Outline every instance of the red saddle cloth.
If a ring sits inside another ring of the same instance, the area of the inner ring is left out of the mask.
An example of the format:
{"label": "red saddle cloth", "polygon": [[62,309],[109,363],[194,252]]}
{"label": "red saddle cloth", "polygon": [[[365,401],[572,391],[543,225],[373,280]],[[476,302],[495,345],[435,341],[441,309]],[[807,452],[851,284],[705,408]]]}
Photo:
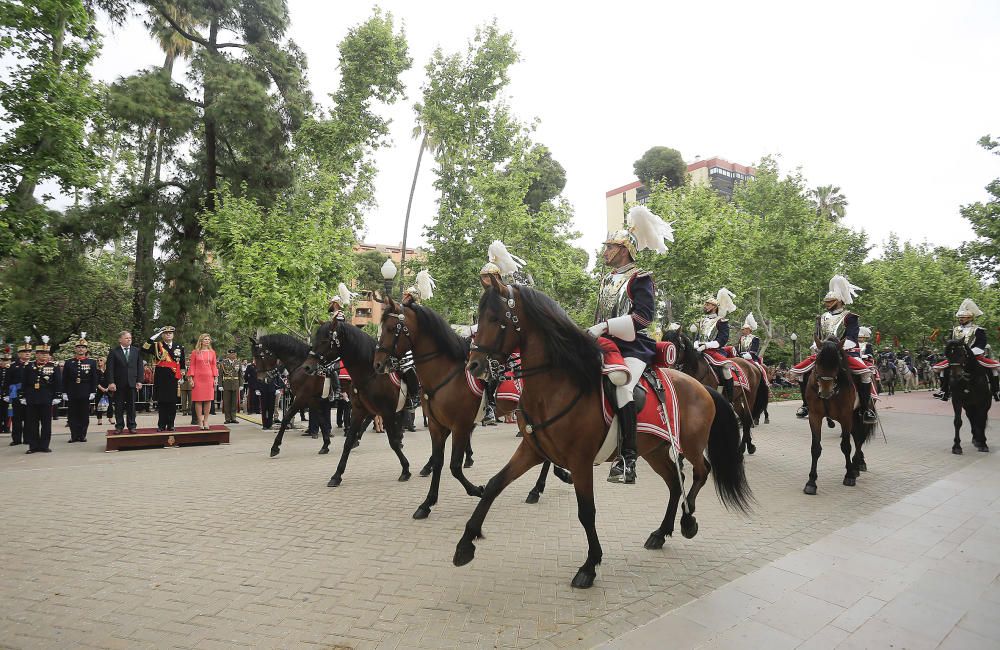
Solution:
{"label": "red saddle cloth", "polygon": [[[654,359],[654,369],[664,390],[665,404],[660,402],[657,394],[644,377],[640,379],[639,385],[646,390],[646,400],[642,411],[637,414],[637,431],[658,437],[670,443],[678,453],[682,453],[679,436],[679,408],[674,387],[667,368]],[[613,341],[604,336],[598,339],[604,356],[604,374],[617,370],[627,370],[622,356]],[[610,427],[614,414],[614,409],[609,397],[605,394],[602,381],[603,412],[606,425]],[[661,344],[657,344],[657,358],[660,357]],[[669,353],[663,347],[665,359]],[[672,357],[676,360],[675,352]]]}
{"label": "red saddle cloth", "polygon": [[[504,374],[497,388],[496,399],[509,402],[518,403],[523,389],[523,380],[519,378],[514,378],[514,374],[512,370],[507,370]],[[467,384],[471,392],[478,397],[482,397],[485,390],[486,382],[480,379],[473,377],[466,369],[465,374]],[[519,366],[520,360],[520,353],[515,351],[511,356],[510,360]]]}
{"label": "red saddle cloth", "polygon": [[340,380],[346,380],[350,381],[351,378],[345,366],[341,364],[338,375]]}

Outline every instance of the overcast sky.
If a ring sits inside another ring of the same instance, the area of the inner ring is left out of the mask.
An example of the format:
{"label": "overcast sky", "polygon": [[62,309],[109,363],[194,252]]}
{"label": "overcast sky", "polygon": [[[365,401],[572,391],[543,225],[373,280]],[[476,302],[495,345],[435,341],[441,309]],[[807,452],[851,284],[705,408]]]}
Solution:
{"label": "overcast sky", "polygon": [[[464,48],[475,27],[496,17],[502,28],[513,32],[522,61],[513,69],[508,101],[521,119],[540,119],[536,136],[567,169],[566,197],[574,205],[581,244],[592,253],[605,234],[605,191],[633,181],[632,163],[650,146],[663,145],[679,149],[687,162],[714,156],[749,165],[766,155],[778,155],[784,171],[800,166],[811,185],[838,184],[849,201],[847,224],[867,231],[876,243],[893,231],[908,239],[955,246],[972,235],[958,212],[959,205],[986,198],[985,185],[1000,174],[1000,160],[975,144],[983,134],[1000,135],[1000,86],[995,79],[1000,63],[1000,3],[995,0],[936,2],[686,2],[618,2],[581,9],[586,4],[512,0],[500,2],[414,2],[410,0],[378,3],[404,24],[414,66],[405,76],[408,98],[391,109],[393,146],[378,154],[377,209],[368,216],[366,241],[399,244],[417,147],[410,135],[426,62],[436,46],[450,53]],[[337,82],[337,45],[348,28],[368,18],[375,3],[290,0],[291,36],[308,56],[309,76],[316,99],[328,106]],[[107,36],[95,76],[108,81],[163,60],[138,20]],[[409,241],[418,243],[435,210],[431,168],[424,161],[414,205]]]}

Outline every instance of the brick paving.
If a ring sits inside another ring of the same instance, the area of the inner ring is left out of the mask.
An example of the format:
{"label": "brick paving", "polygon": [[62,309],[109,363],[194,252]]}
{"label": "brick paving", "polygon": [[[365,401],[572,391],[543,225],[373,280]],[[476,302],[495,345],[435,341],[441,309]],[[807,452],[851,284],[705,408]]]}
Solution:
{"label": "brick paving", "polygon": [[[809,467],[808,425],[793,417],[794,402],[773,405],[771,423],[757,429],[758,454],[747,459],[749,479],[760,503],[750,518],[726,512],[708,487],[698,502],[699,535],[693,540],[670,538],[662,551],[646,551],[641,545],[663,516],[666,486],[642,463],[637,487],[597,483],[598,528],[605,554],[594,589],[573,591],[568,584],[587,551],[571,488],[551,479],[539,505],[522,503],[535,475],[520,479],[495,502],[472,564],[458,569],[451,564],[454,547],[475,503],[450,476],[442,479],[441,500],[427,521],[410,519],[430,481],[416,476],[430,449],[427,433],[406,434],[406,448],[415,476],[409,483],[397,483],[399,467],[383,436],[369,432],[353,455],[342,487],[325,487],[339,456],[341,437],[328,457],[315,455],[320,443],[289,431],[279,458],[267,458],[272,434],[247,424],[233,426],[233,445],[103,453],[103,437],[92,431],[89,444],[68,446],[57,428],[52,454],[23,455],[23,447],[0,447],[0,494],[4,494],[0,534],[0,647],[201,648],[264,647],[427,648],[456,647],[588,647],[613,639],[860,519],[977,460],[968,443],[966,456],[951,456],[950,411],[921,391],[882,400],[887,444],[879,437],[866,452],[869,468],[854,488],[842,487],[843,459],[833,430],[825,434],[817,497],[801,494]],[[474,438],[476,464],[467,474],[481,484],[504,464],[517,443],[512,425],[479,430]]]}

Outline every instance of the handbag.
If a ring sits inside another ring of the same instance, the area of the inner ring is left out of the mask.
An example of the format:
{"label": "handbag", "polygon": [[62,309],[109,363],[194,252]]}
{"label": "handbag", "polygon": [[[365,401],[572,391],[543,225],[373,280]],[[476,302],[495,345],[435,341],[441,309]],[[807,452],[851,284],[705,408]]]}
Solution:
{"label": "handbag", "polygon": [[109,403],[109,399],[107,395],[103,395],[100,399],[96,408],[100,411],[104,411],[108,409]]}

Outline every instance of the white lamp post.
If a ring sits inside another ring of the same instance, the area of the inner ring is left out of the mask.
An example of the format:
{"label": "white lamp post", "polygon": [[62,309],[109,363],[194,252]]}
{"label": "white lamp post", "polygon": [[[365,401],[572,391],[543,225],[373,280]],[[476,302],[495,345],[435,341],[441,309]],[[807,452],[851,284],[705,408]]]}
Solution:
{"label": "white lamp post", "polygon": [[385,295],[387,298],[391,293],[393,281],[398,271],[391,259],[387,258],[381,269],[381,273],[384,281]]}

